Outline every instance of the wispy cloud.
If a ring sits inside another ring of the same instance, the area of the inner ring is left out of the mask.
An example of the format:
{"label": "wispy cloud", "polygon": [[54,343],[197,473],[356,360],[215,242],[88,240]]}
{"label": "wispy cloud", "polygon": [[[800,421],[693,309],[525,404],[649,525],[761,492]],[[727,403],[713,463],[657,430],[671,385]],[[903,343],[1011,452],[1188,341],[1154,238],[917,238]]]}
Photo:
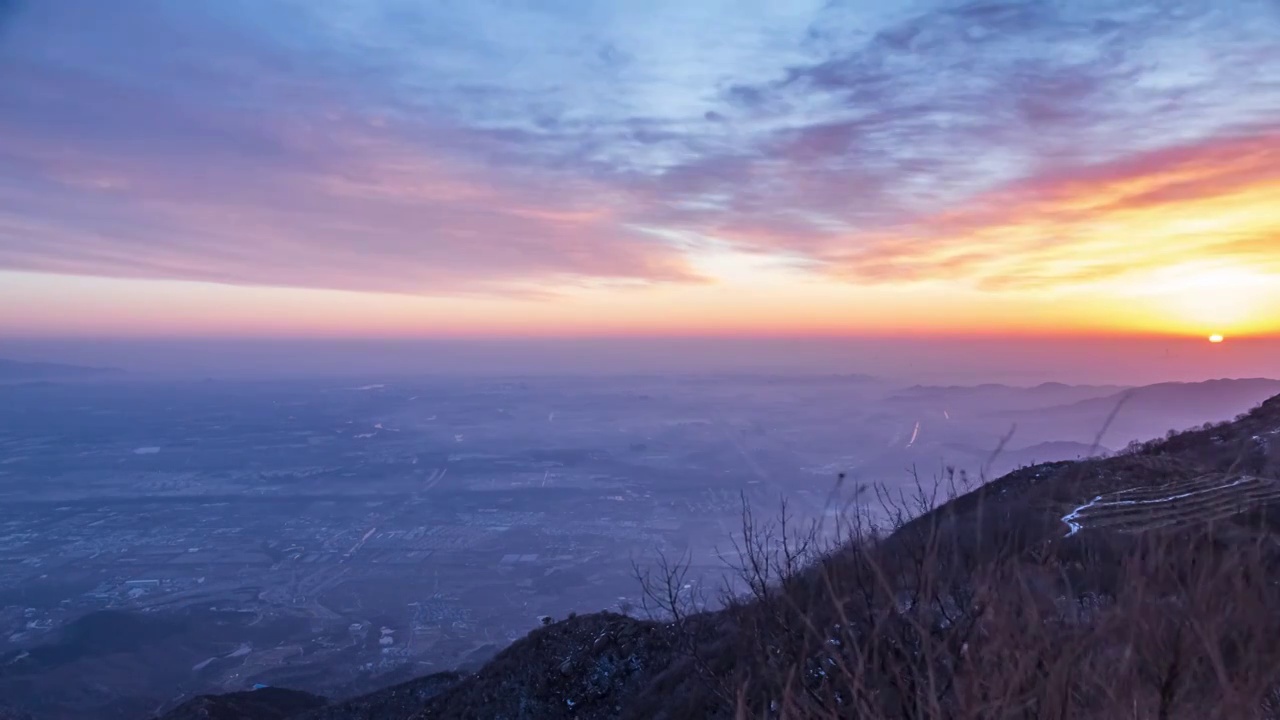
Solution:
{"label": "wispy cloud", "polygon": [[0,265],[13,269],[122,277],[190,279],[237,284],[285,285],[431,294],[541,292],[564,285],[620,281],[695,281],[682,255],[621,223],[625,202],[585,176],[557,170],[494,169],[487,156],[502,149],[483,133],[425,121],[408,122],[373,109],[353,107],[302,86],[303,102],[249,95],[250,104],[236,108],[235,73],[196,92],[169,87],[163,78],[93,72],[91,68],[30,61],[6,64],[0,73],[5,86],[18,91],[7,99],[0,122]]}
{"label": "wispy cloud", "polygon": [[1156,151],[1111,163],[1036,177],[973,199],[957,209],[922,218],[901,228],[865,234],[850,243],[831,243],[819,252],[829,271],[863,281],[929,280],[970,282],[990,289],[1053,288],[1141,275],[1152,270],[1194,263],[1216,268],[1230,266],[1280,275],[1280,131],[1242,137],[1210,140],[1190,146]]}
{"label": "wispy cloud", "polygon": [[567,285],[700,282],[698,255],[711,247],[776,256],[796,267],[857,283],[952,279],[992,290],[1093,282],[1165,261],[1199,257],[1276,269],[1274,143],[1280,105],[1280,9],[1271,0],[1153,2],[686,2],[421,3],[414,0],[232,0],[216,3],[0,2],[0,268],[76,274],[436,294],[546,293]]}
{"label": "wispy cloud", "polygon": [[617,221],[621,209],[598,202],[603,194],[586,179],[545,173],[533,178],[507,173],[497,177],[474,164],[436,155],[388,138],[383,127],[375,140],[345,126],[332,137],[318,139],[314,151],[322,160],[305,155],[301,165],[188,156],[176,169],[168,158],[79,152],[73,162],[61,163],[55,150],[37,145],[27,161],[43,168],[44,181],[38,185],[0,184],[0,198],[28,212],[0,216],[0,232],[19,241],[0,244],[0,263],[18,269],[125,277],[164,277],[242,284],[285,285],[431,294],[530,291],[535,281],[558,285],[621,280],[686,281],[694,279],[681,255]]}

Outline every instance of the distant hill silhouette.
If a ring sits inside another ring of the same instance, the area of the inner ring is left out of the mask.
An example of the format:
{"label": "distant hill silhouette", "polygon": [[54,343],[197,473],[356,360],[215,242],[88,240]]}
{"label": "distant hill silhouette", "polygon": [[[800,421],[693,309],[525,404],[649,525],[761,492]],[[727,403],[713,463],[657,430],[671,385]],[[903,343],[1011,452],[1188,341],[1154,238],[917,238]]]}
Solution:
{"label": "distant hill silhouette", "polygon": [[[159,617],[145,617],[132,613],[116,611],[99,611],[78,618],[57,632],[52,642],[32,648],[18,661],[9,660],[8,665],[35,665],[50,668],[70,663],[85,657],[106,656],[131,650],[149,642],[163,641],[181,629],[178,622]],[[0,669],[0,678],[6,674]],[[0,655],[0,663],[5,661]]]}
{"label": "distant hill silhouette", "polygon": [[919,398],[936,399],[940,398],[1003,395],[1015,395],[1045,399],[1075,396],[1097,396],[1110,394],[1126,389],[1126,386],[1110,385],[1076,385],[1057,382],[1046,382],[1033,386],[1020,386],[995,383],[986,383],[975,385],[956,385],[944,386],[916,385],[905,388],[895,395],[899,398]]}
{"label": "distant hill silhouette", "polygon": [[1014,450],[1004,450],[999,458],[1005,462],[1017,466],[1026,466],[1066,460],[1078,460],[1111,454],[1112,450],[1104,446],[1070,441],[1049,441]]}
{"label": "distant hill silhouette", "polygon": [[[1170,431],[1181,431],[1209,423],[1230,420],[1239,414],[1241,408],[1251,407],[1280,392],[1280,379],[1251,378],[1247,379],[1221,379],[1190,383],[1163,383],[1133,388],[1102,396],[1060,405],[1003,413],[998,417],[1017,423],[1021,428],[1053,433],[1060,440],[1089,444],[1096,438],[1104,445],[1122,447],[1131,441],[1163,436]],[[1105,428],[1100,439],[1097,433]]]}
{"label": "distant hill silhouette", "polygon": [[1236,407],[1242,402],[1259,401],[1280,392],[1280,380],[1264,378],[1246,378],[1242,379],[1219,379],[1196,382],[1169,382],[1131,388],[1102,397],[1083,400],[1061,408],[1047,408],[1046,413],[1064,410],[1093,413],[1113,410],[1118,404],[1138,410],[1172,411],[1182,416],[1196,415],[1206,422],[1205,414],[1219,415],[1224,407]]}
{"label": "distant hill silhouette", "polygon": [[123,374],[122,370],[114,368],[95,367],[43,362],[26,362],[0,358],[0,382],[17,382],[47,380],[64,380],[109,377]]}

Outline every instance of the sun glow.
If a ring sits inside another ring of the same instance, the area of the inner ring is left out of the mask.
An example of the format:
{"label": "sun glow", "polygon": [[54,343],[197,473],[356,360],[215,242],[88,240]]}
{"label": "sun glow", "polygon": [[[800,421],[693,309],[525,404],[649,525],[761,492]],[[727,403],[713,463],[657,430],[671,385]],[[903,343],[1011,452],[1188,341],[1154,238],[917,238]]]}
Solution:
{"label": "sun glow", "polygon": [[1214,334],[1209,336],[1209,342],[1216,344],[1224,342],[1225,339],[1223,335],[1219,334]]}
{"label": "sun glow", "polygon": [[1278,280],[1275,275],[1236,265],[1230,265],[1207,261],[1194,261],[1150,272],[1144,277],[1131,279],[1138,289],[1154,307],[1162,308],[1168,329],[1174,330],[1180,326],[1185,329],[1196,328],[1211,331],[1213,335],[1265,333],[1274,329],[1276,317],[1273,312]]}

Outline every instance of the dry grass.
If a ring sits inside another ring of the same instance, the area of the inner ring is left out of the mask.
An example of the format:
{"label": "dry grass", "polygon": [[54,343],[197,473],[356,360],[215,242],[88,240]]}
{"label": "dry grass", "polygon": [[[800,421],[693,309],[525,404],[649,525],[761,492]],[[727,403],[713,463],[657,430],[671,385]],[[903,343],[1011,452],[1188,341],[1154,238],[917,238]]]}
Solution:
{"label": "dry grass", "polygon": [[[908,495],[879,493],[880,510],[893,521],[885,532],[877,532],[864,512],[852,509],[842,515],[836,538],[819,525],[797,527],[784,505],[778,517],[762,522],[744,503],[742,533],[729,556],[734,580],[718,599],[725,610],[705,613],[705,597],[686,588],[686,564],[668,561],[642,577],[650,610],[666,621],[668,642],[679,660],[654,685],[635,717],[992,719],[997,718],[1280,718],[1280,545],[1274,532],[1280,489],[1269,447],[1262,456],[1227,458],[1220,442],[1210,446],[1206,465],[1167,453],[1168,445],[1151,444],[1118,458],[1070,465],[1051,480],[1036,474],[1011,477],[961,497],[953,482],[918,484]],[[1075,502],[1055,504],[1054,497],[1075,492]],[[1223,429],[1217,426],[1196,432],[1210,438]]]}

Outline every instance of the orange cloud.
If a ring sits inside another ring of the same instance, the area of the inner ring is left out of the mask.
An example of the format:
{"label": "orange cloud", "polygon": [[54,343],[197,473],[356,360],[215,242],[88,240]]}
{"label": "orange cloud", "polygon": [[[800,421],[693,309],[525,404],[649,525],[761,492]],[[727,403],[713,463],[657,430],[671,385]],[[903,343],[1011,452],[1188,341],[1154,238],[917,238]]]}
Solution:
{"label": "orange cloud", "polygon": [[1280,274],[1280,131],[1157,152],[1108,165],[1038,178],[974,199],[964,206],[890,231],[856,238],[856,249],[830,248],[820,256],[836,274],[866,280],[896,281],[933,280],[964,281],[986,289],[1058,289],[1137,276],[1190,263],[1215,267],[1246,267],[1255,273]]}

